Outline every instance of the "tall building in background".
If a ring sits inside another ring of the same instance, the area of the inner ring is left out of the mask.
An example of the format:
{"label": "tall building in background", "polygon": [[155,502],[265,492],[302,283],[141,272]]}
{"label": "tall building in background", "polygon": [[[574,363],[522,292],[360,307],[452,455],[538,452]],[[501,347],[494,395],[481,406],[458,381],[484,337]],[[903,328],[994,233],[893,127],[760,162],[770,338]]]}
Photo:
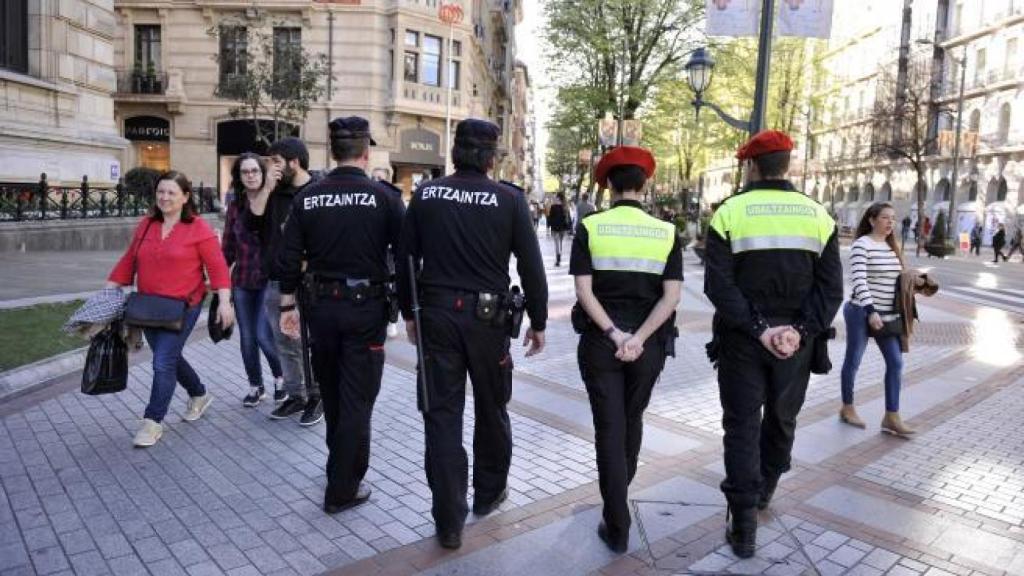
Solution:
{"label": "tall building in background", "polygon": [[[258,28],[273,37],[274,46],[299,46],[311,52],[327,54],[334,75],[329,96],[312,106],[305,122],[286,130],[302,137],[311,149],[311,168],[330,168],[327,122],[333,117],[356,114],[368,118],[378,146],[371,152],[371,168],[387,168],[407,196],[419,181],[441,174],[445,164],[445,125],[448,85],[453,86],[452,122],[469,117],[488,118],[503,128],[502,152],[513,156],[511,124],[515,121],[512,101],[515,48],[513,28],[521,18],[521,0],[472,0],[463,4],[464,20],[454,28],[451,68],[448,64],[448,27],[438,19],[439,0],[374,0],[253,2],[243,6],[173,3],[159,6],[145,0],[115,0],[114,64],[117,70],[116,124],[131,144],[124,164],[162,169],[170,165],[185,171],[197,182],[214,183],[222,192],[228,187],[230,162],[243,151],[263,152],[250,118],[231,117],[232,100],[216,96],[217,85],[244,71],[237,54],[249,49]],[[509,178],[504,158],[499,176]],[[208,33],[220,29],[219,38]]]}
{"label": "tall building in background", "polygon": [[120,135],[114,122],[114,38],[116,34],[115,15],[109,3],[78,0],[47,2],[40,0],[0,0],[0,182],[35,182],[45,172],[51,185],[73,185],[81,182],[84,175],[94,184],[103,185],[117,180],[121,171],[120,160],[127,143]]}

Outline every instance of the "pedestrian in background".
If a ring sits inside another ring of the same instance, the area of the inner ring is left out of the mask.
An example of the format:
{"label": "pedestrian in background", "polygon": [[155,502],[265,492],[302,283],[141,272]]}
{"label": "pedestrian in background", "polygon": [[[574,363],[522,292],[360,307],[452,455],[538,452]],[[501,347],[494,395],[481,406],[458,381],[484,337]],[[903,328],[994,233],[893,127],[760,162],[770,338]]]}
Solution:
{"label": "pedestrian in background", "polygon": [[981,224],[977,223],[972,229],[970,235],[970,253],[980,256],[980,250],[982,243],[983,228]]}
{"label": "pedestrian in background", "polygon": [[[643,430],[643,415],[675,339],[674,311],[680,299],[683,276],[682,247],[674,225],[660,221],[645,213],[638,195],[655,170],[655,160],[648,150],[637,147],[621,146],[603,156],[595,171],[595,181],[602,187],[611,186],[612,208],[580,221],[572,246],[570,272],[574,277],[578,303],[573,312],[573,326],[580,335],[578,350],[579,369],[590,401],[595,430],[595,444],[600,490],[604,504],[598,535],[613,552],[626,552],[631,522],[628,501],[628,487],[636,472]],[[629,228],[635,234],[623,235],[620,230]]]}
{"label": "pedestrian in background", "polygon": [[183,356],[183,349],[199,316],[206,289],[204,274],[209,277],[211,286],[218,294],[220,301],[215,320],[225,329],[234,323],[229,272],[214,230],[199,216],[190,182],[183,173],[172,170],[161,175],[156,183],[154,204],[136,228],[132,242],[109,275],[105,288],[117,288],[134,284],[139,293],[183,300],[186,304],[181,330],[176,331],[160,328],[143,328],[144,336],[152,351],[153,379],[150,398],[143,416],[143,423],[134,440],[135,447],[153,446],[162,437],[163,425],[177,382],[185,389],[189,397],[183,420],[197,421],[211,404],[212,398],[193,368]]}
{"label": "pedestrian in background", "polygon": [[222,245],[226,263],[231,269],[232,296],[236,312],[242,358],[250,389],[242,401],[245,407],[256,407],[266,396],[260,359],[261,350],[266,359],[274,379],[275,397],[282,382],[282,370],[271,326],[264,307],[267,279],[262,267],[259,233],[253,229],[253,220],[249,206],[254,201],[264,203],[270,191],[266,186],[266,165],[258,155],[248,152],[240,155],[232,165],[231,198],[227,206]]}
{"label": "pedestrian in background", "polygon": [[556,261],[555,266],[560,266],[563,245],[565,234],[569,229],[570,225],[570,218],[565,201],[565,193],[558,193],[554,201],[549,209],[548,218],[548,223],[552,236],[555,248]]}
{"label": "pedestrian in background", "polygon": [[757,509],[768,507],[781,475],[789,470],[797,416],[804,402],[816,340],[828,329],[844,297],[837,227],[821,205],[798,191],[787,178],[793,142],[784,132],[762,131],[754,136],[736,152],[748,178],[743,190],[725,200],[712,217],[706,243],[705,293],[714,305],[713,340],[708,349],[710,359],[717,363],[720,398],[723,411],[725,478],[721,486],[729,505],[730,522],[726,535],[734,553],[744,559],[753,556],[756,547]]}
{"label": "pedestrian in background", "polygon": [[313,179],[308,172],[309,164],[308,151],[302,139],[287,137],[273,143],[268,151],[270,161],[267,176],[267,185],[273,190],[263,204],[253,201],[250,206],[255,227],[260,233],[262,266],[268,280],[264,306],[272,328],[283,371],[283,388],[274,398],[279,405],[270,414],[270,419],[281,420],[301,413],[299,424],[312,427],[324,417],[318,389],[314,378],[306,378],[303,368],[304,360],[301,342],[288,337],[280,331],[280,275],[275,265],[283,243],[283,230],[290,215],[293,201]]}
{"label": "pedestrian in background", "polygon": [[993,262],[998,263],[1001,256],[1004,262],[1008,260],[1008,256],[1001,251],[1006,244],[1006,238],[1005,225],[999,222],[997,230],[993,235],[992,240],[992,246],[994,253],[994,258]]}
{"label": "pedestrian in background", "polygon": [[909,215],[906,215],[901,222],[901,246],[905,246],[906,241],[908,237],[911,227],[912,221]]}
{"label": "pedestrian in background", "polygon": [[[475,416],[473,447],[474,514],[482,516],[493,512],[508,497],[508,475],[511,462],[512,438],[507,405],[511,397],[513,364],[510,349],[509,311],[511,302],[509,269],[510,255],[515,255],[531,325],[524,338],[528,357],[543,351],[547,312],[547,284],[538,241],[529,218],[526,196],[520,188],[487,177],[494,167],[500,129],[488,120],[466,119],[457,124],[451,156],[456,173],[421,184],[411,200],[403,227],[398,273],[399,300],[410,342],[422,338],[425,363],[417,368],[426,374],[421,376],[418,403],[424,419],[426,477],[432,496],[432,513],[440,546],[450,549],[459,548],[468,508],[466,503],[468,462],[463,443],[463,416],[467,373],[472,384]],[[414,322],[409,257],[417,269],[421,326]]]}
{"label": "pedestrian in background", "polygon": [[1022,256],[1022,261],[1024,261],[1024,240],[1022,230],[1019,226],[1012,237],[1007,255],[1007,260],[1016,252],[1020,252]]}
{"label": "pedestrian in background", "polygon": [[892,204],[880,202],[871,205],[864,213],[858,225],[851,249],[850,261],[851,295],[843,310],[846,329],[846,351],[841,373],[842,406],[838,419],[847,424],[862,429],[867,427],[854,408],[854,391],[856,375],[869,339],[874,339],[885,361],[885,413],[881,426],[883,431],[904,436],[915,432],[900,420],[899,401],[903,365],[900,338],[902,333],[900,316],[896,299],[899,277],[904,268],[902,255],[893,233],[896,214]]}
{"label": "pedestrian in background", "polygon": [[589,201],[589,193],[584,192],[581,196],[579,201],[576,204],[576,221],[580,222],[587,216],[596,210],[595,206]]}

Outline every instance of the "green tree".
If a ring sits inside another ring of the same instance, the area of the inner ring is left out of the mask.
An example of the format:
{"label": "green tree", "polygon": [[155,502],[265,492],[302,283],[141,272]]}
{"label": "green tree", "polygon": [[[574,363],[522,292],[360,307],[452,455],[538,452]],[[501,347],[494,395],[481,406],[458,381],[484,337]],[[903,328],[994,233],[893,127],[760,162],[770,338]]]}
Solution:
{"label": "green tree", "polygon": [[[214,95],[236,101],[237,105],[228,110],[231,116],[248,118],[252,121],[258,140],[267,145],[287,134],[289,124],[302,126],[313,104],[327,96],[326,80],[334,78],[326,55],[322,53],[314,54],[304,49],[297,43],[275,39],[274,26],[286,27],[282,22],[267,24],[266,20],[232,19],[228,18],[207,31],[222,47],[224,38],[229,35],[230,41],[246,47],[243,51],[227,52],[219,51],[212,57],[222,69],[226,59],[231,59],[231,66],[240,73],[222,74]],[[269,119],[271,128],[267,128],[262,119]]]}

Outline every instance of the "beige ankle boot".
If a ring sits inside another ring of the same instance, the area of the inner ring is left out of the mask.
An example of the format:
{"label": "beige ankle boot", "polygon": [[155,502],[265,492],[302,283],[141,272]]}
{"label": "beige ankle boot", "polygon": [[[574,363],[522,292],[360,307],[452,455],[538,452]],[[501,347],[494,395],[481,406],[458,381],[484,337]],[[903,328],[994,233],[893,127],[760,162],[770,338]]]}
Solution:
{"label": "beige ankle boot", "polygon": [[882,431],[899,436],[906,436],[916,433],[914,429],[910,428],[904,424],[898,412],[889,412],[887,411],[882,421],[881,426]]}
{"label": "beige ankle boot", "polygon": [[856,412],[854,405],[850,404],[844,404],[839,413],[839,418],[841,422],[861,429],[865,429],[866,425]]}

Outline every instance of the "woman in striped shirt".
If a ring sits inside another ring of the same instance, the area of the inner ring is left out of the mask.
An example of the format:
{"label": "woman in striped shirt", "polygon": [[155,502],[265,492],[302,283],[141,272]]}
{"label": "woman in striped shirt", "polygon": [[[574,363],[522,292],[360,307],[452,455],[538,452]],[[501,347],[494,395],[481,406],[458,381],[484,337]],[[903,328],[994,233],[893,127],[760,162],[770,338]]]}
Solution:
{"label": "woman in striped shirt", "polygon": [[882,202],[871,205],[862,217],[856,231],[856,239],[851,248],[851,295],[843,310],[846,327],[846,354],[841,373],[842,408],[838,416],[842,422],[860,428],[866,428],[863,420],[858,416],[853,403],[854,380],[869,339],[873,336],[886,364],[885,379],[885,414],[881,426],[883,431],[899,435],[906,435],[915,432],[904,425],[899,415],[899,397],[901,382],[902,361],[899,334],[876,334],[889,322],[899,319],[896,298],[896,289],[903,266],[902,256],[893,233],[896,221],[895,210],[891,204]]}

